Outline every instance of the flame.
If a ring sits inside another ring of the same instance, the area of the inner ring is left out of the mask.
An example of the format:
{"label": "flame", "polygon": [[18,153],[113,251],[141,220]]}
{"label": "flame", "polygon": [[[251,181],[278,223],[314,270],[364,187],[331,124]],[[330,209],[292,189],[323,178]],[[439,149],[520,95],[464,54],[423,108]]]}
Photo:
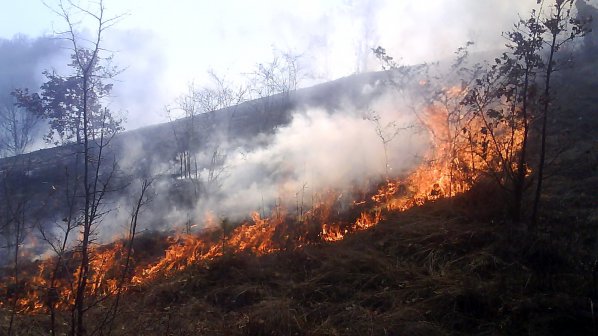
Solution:
{"label": "flame", "polygon": [[[506,132],[497,139],[498,144],[482,154],[471,145],[488,141],[483,131],[474,132],[470,130],[483,130],[483,122],[464,112],[456,103],[465,93],[462,87],[453,87],[445,90],[445,105],[432,104],[420,112],[421,121],[430,132],[432,145],[422,162],[409,176],[397,179],[388,179],[369,197],[346,202],[341,192],[330,190],[314,196],[312,208],[292,216],[280,205],[276,206],[268,217],[256,212],[251,213],[248,220],[233,228],[225,221],[219,221],[213,212],[206,213],[204,231],[198,234],[179,234],[168,238],[168,246],[160,260],[137,260],[134,252],[130,279],[122,283],[126,253],[125,243],[117,242],[107,246],[95,247],[90,251],[91,259],[86,297],[98,300],[135,286],[148,284],[157,279],[167,277],[195,265],[209,267],[209,262],[224,255],[245,252],[261,255],[321,242],[336,242],[355,232],[369,229],[383,220],[384,214],[394,211],[403,211],[431,200],[454,196],[470,189],[483,170],[490,168],[490,163],[513,154],[521,143],[522,135],[520,131]],[[7,276],[0,280],[5,293],[0,300],[0,307],[10,307],[13,298],[17,295],[16,307],[19,312],[26,313],[46,311],[51,308],[66,310],[74,304],[74,286],[79,278],[80,253],[75,251],[60,257],[48,258],[31,265],[19,277],[25,280],[15,286],[23,289],[18,293],[14,293],[9,284],[14,284],[14,277]],[[358,213],[351,221],[345,213]]]}

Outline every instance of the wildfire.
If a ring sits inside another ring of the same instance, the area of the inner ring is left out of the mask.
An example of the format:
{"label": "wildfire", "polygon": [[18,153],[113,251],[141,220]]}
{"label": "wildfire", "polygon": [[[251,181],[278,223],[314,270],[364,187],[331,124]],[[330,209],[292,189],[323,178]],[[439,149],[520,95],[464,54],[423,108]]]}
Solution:
{"label": "wildfire", "polygon": [[[281,206],[276,207],[268,218],[254,211],[248,220],[235,227],[229,227],[226,221],[220,222],[211,212],[206,217],[206,229],[198,235],[181,234],[168,238],[168,247],[161,258],[156,261],[142,260],[131,260],[131,270],[124,270],[127,246],[119,241],[109,246],[95,247],[92,252],[86,297],[97,302],[122,290],[148,283],[160,277],[166,277],[194,265],[204,265],[209,266],[209,262],[226,254],[245,252],[261,255],[321,242],[336,242],[354,232],[369,229],[383,220],[384,214],[393,211],[404,211],[427,201],[456,195],[470,189],[478,176],[476,172],[487,166],[488,162],[508,153],[501,152],[501,148],[481,154],[472,146],[488,141],[481,122],[467,115],[457,108],[453,110],[445,106],[430,105],[421,112],[421,119],[430,132],[433,146],[418,168],[405,178],[385,181],[374,194],[366,198],[340,204],[341,195],[333,191],[315,197],[311,209],[291,217]],[[80,276],[79,271],[80,256],[78,252],[71,252],[64,255],[39,261],[21,274],[19,283],[14,286],[15,278],[10,276],[0,279],[4,292],[0,301],[0,307],[11,307],[15,302],[18,312],[39,312],[51,309],[65,310],[74,304],[73,288]],[[461,88],[451,88],[446,90],[447,99],[458,99],[464,94]],[[506,134],[502,141],[517,145],[522,134]],[[347,213],[355,213],[352,219]],[[481,130],[476,133],[467,130]]]}

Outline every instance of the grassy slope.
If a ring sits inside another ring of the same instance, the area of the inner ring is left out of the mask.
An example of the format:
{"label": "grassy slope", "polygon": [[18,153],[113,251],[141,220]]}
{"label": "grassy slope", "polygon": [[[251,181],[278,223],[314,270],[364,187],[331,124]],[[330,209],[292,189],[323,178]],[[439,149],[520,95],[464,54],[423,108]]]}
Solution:
{"label": "grassy slope", "polygon": [[134,335],[143,330],[143,334],[156,335],[212,334],[217,335],[425,335],[446,334],[575,335],[595,333],[597,322],[591,307],[598,299],[598,270],[596,266],[598,207],[596,192],[598,188],[598,97],[595,90],[598,86],[598,60],[590,60],[569,71],[557,82],[561,95],[560,108],[553,115],[554,146],[560,153],[551,163],[544,196],[542,222],[538,231],[532,235],[481,214],[493,211],[491,204],[499,201],[491,191],[478,189],[459,199],[442,201],[392,216],[370,231],[358,233],[341,242],[259,257],[245,255],[229,256],[210,265],[202,265],[171,278],[141,289],[128,300],[118,321],[118,334]]}
{"label": "grassy slope", "polygon": [[132,293],[124,303],[117,322],[117,335],[168,335],[431,335],[454,334],[588,334],[593,330],[589,299],[591,290],[588,279],[570,261],[560,254],[558,242],[526,235],[500,223],[485,224],[447,210],[455,207],[444,201],[400,214],[395,214],[372,230],[355,234],[344,241],[260,257],[245,255],[228,256],[209,265],[199,265],[170,279],[165,279]]}
{"label": "grassy slope", "polygon": [[[562,88],[566,102],[554,121],[567,141],[567,147],[551,167],[544,200],[542,223],[537,234],[531,235],[481,214],[498,200],[491,192],[476,190],[456,200],[444,200],[399,214],[393,214],[372,230],[355,234],[338,243],[318,245],[261,257],[246,255],[228,256],[209,264],[199,265],[174,276],[134,290],[126,295],[116,321],[115,335],[438,335],[446,334],[575,335],[592,334],[596,329],[592,305],[598,302],[598,269],[596,265],[598,210],[596,194],[598,187],[598,143],[596,79],[598,60],[583,66],[563,81],[582,79],[584,84]],[[36,319],[19,320],[19,329],[23,334],[43,334],[46,315]],[[90,321],[101,314],[97,311],[90,311]]]}

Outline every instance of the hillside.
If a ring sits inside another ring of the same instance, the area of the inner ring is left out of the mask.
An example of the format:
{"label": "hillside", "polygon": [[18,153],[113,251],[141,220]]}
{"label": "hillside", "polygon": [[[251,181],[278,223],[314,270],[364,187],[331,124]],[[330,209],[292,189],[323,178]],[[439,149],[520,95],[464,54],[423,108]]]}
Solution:
{"label": "hillside", "polygon": [[445,201],[422,208],[392,216],[367,232],[358,233],[341,242],[259,257],[244,254],[227,256],[214,262],[189,269],[173,277],[138,288],[123,309],[127,317],[117,324],[118,334],[133,335],[142,330],[149,335],[190,335],[200,333],[219,335],[443,335],[447,334],[564,335],[592,334],[593,317],[589,298],[593,290],[577,263],[567,258],[553,241],[531,237],[503,225],[484,223],[446,211]]}
{"label": "hillside", "polygon": [[[152,174],[164,187],[161,193],[163,207],[174,209],[188,203],[191,194],[205,196],[207,188],[205,178],[186,179],[180,163],[181,155],[195,153],[194,169],[195,173],[208,169],[214,169],[209,154],[218,149],[220,156],[232,155],[241,150],[247,151],[266,146],[271,142],[276,130],[289,124],[294,114],[311,109],[319,109],[341,114],[346,107],[366,110],[366,105],[382,94],[381,83],[389,76],[382,71],[355,75],[291,92],[248,101],[223,109],[197,115],[192,122],[189,118],[183,118],[160,124],[118,133],[104,150],[103,175],[114,174],[115,184],[107,195],[109,202],[117,202],[130,196],[127,187],[131,181]],[[29,210],[49,226],[65,217],[64,213],[68,207],[63,195],[66,177],[83,168],[75,165],[78,149],[72,144],[39,150],[19,156],[0,159],[0,172],[6,174],[9,188],[18,188],[18,194],[28,199]],[[162,225],[167,209],[152,217],[152,227],[170,229],[169,225]],[[192,131],[198,135],[193,143],[188,143],[183,134]]]}
{"label": "hillside", "polygon": [[[288,123],[294,110],[318,107],[332,110],[341,108],[345,105],[364,106],[381,92],[374,90],[364,91],[366,85],[374,88],[388,76],[383,72],[375,72],[354,75],[306,88],[296,90],[287,95],[283,94],[247,101],[231,107],[198,115],[197,130],[205,134],[206,138],[216,137],[213,132],[225,132],[227,141],[234,142],[249,141],[261,133],[272,133],[274,129]],[[110,156],[115,155],[120,159],[127,154],[124,147],[131,143],[137,143],[146,152],[152,154],[152,160],[139,163],[146,165],[157,164],[159,160],[174,157],[177,151],[173,131],[181,128],[189,119],[182,118],[173,121],[118,133],[110,147]],[[67,164],[73,150],[69,145],[65,145],[36,151],[17,157],[0,158],[0,170],[9,169],[17,160],[21,164],[28,164],[32,166],[37,176],[52,175],[50,171]],[[204,150],[205,143],[198,146],[197,150]]]}
{"label": "hillside", "polygon": [[[387,180],[345,197],[343,192],[312,194],[311,208],[304,210],[297,191],[287,212],[277,203],[266,216],[264,208],[254,210],[250,219],[230,220],[226,217],[198,232],[159,232],[149,229],[139,233],[132,247],[134,264],[128,284],[114,289],[122,270],[126,244],[120,241],[95,249],[92,302],[87,312],[89,333],[120,335],[485,335],[588,335],[597,333],[595,303],[598,298],[597,234],[598,222],[598,117],[596,59],[560,74],[554,87],[561,89],[550,119],[552,152],[538,227],[532,230],[509,219],[503,190],[483,174],[462,193],[443,192],[437,173],[440,159],[417,161],[410,179]],[[3,296],[8,300],[20,289],[27,294],[15,319],[15,329],[27,335],[46,334],[50,327],[46,306],[56,305],[57,326],[69,325],[68,305],[72,294],[67,285],[61,298],[43,280],[54,260],[45,258],[21,265],[32,278],[14,287],[7,285]],[[312,89],[297,91],[294,106],[342,105],[348,98],[354,105],[372,97],[361,97],[362,86],[378,75],[360,77],[366,81],[352,87],[353,79],[344,79]],[[277,126],[284,125],[286,118],[252,117],[256,110],[249,105],[219,112],[229,120],[240,120],[229,134],[248,134],[248,138],[265,131],[279,135]],[[136,137],[162,160],[177,151],[168,138],[170,123],[123,134],[117,142],[123,146]],[[9,324],[9,308],[1,307],[0,331]],[[65,269],[77,260],[76,250],[64,256]],[[29,157],[55,156],[59,148],[33,154]],[[59,281],[73,279],[69,272],[58,272]],[[267,131],[259,128],[275,118]],[[294,177],[286,170],[282,170],[283,178]],[[161,196],[178,205],[170,194]],[[332,166],[334,175],[344,167]],[[160,202],[151,210],[162,211]],[[280,162],[294,162],[285,157]],[[254,121],[244,128],[247,119]]]}
{"label": "hillside", "polygon": [[[503,223],[490,223],[467,216],[479,206],[479,197],[488,195],[472,193],[456,199],[440,201],[402,213],[393,214],[370,230],[354,234],[339,242],[320,244],[259,256],[248,253],[229,254],[209,262],[195,264],[183,271],[131,288],[122,300],[112,335],[399,335],[494,334],[517,335],[591,335],[594,329],[592,306],[596,288],[590,280],[595,268],[587,269],[578,262],[591,256],[579,253],[572,255],[555,239],[533,236]],[[28,335],[43,334],[47,320],[41,316],[18,320],[17,329]],[[92,319],[99,322],[105,316],[103,310],[111,304],[107,302],[90,311]],[[155,246],[157,237],[139,238],[139,246]]]}

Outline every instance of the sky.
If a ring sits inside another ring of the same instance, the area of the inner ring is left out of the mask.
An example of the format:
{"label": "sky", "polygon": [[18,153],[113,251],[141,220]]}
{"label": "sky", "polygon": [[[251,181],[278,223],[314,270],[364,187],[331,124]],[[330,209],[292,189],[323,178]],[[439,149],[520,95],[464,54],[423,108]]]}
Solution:
{"label": "sky", "polygon": [[[267,62],[272,59],[273,49],[300,55],[304,74],[303,86],[349,75],[358,71],[379,70],[378,66],[369,52],[370,48],[383,45],[392,56],[406,64],[414,64],[450,57],[452,52],[469,41],[475,41],[480,50],[500,48],[504,43],[499,34],[511,27],[518,14],[525,15],[536,4],[536,0],[332,0],[322,1],[262,0],[258,1],[236,0],[209,1],[205,0],[103,0],[109,16],[124,14],[120,22],[105,33],[105,46],[115,54],[114,59],[124,70],[115,85],[113,108],[123,111],[127,116],[127,128],[134,128],[167,120],[164,107],[185,91],[189,83],[201,84],[208,80],[207,71],[211,69],[220,75],[239,83],[259,62]],[[64,22],[39,0],[2,0],[0,15],[0,38],[10,39],[19,33],[33,38],[59,31],[64,28]],[[54,56],[36,68],[61,68],[69,59]],[[47,5],[54,8],[58,0],[46,0]],[[82,22],[81,29],[90,29],[89,22]],[[82,1],[84,7],[94,2]]]}

